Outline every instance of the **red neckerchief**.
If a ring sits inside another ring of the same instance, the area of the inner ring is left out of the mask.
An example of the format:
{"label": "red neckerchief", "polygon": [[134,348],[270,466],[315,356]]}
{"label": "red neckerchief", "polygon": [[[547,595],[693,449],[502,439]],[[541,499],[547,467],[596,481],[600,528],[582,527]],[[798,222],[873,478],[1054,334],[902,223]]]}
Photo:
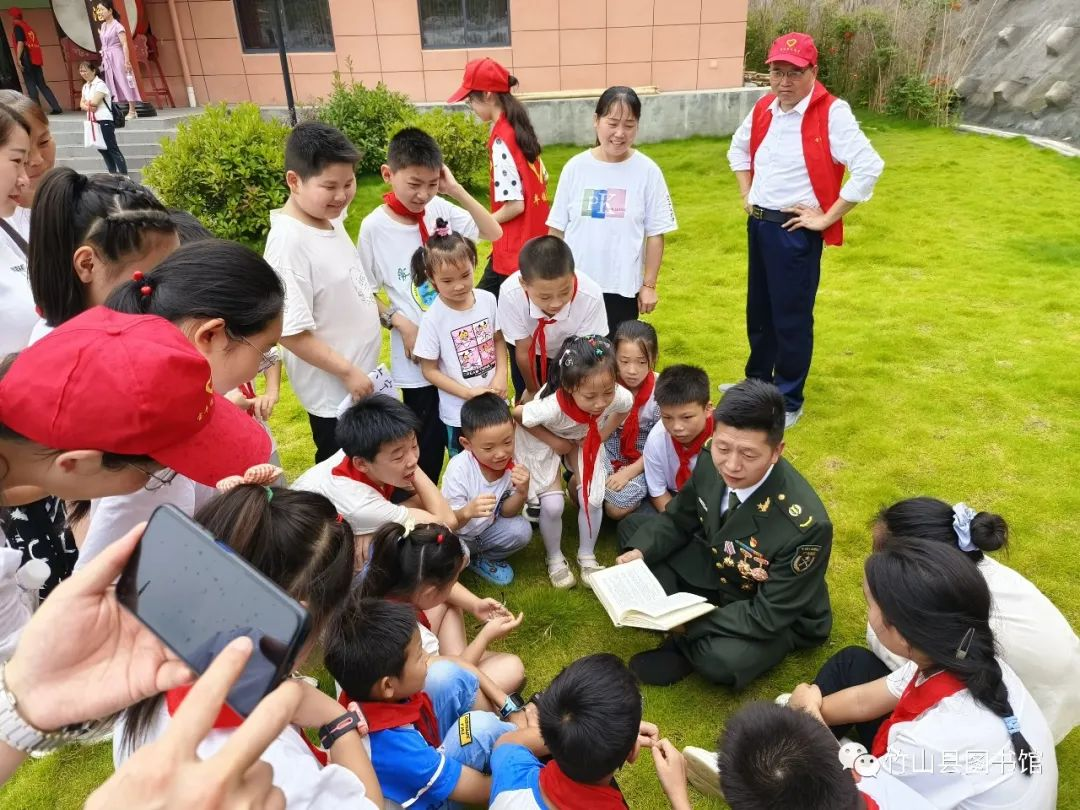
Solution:
{"label": "red neckerchief", "polygon": [[[535,358],[538,347],[540,358],[540,379],[535,378],[535,369],[531,369],[537,389],[547,381],[548,374],[547,370],[548,360],[546,335],[545,328],[556,323],[556,318],[542,318],[537,319],[537,325],[533,333],[529,348],[530,358]],[[564,306],[568,307],[573,303],[578,289],[578,280],[575,273],[571,300]],[[527,301],[531,302],[527,291],[525,291]]]}
{"label": "red neckerchief", "polygon": [[587,433],[582,445],[583,468],[580,472],[584,503],[582,507],[586,512],[587,522],[591,531],[591,517],[589,507],[589,492],[595,466],[601,444],[598,421],[599,417],[590,415],[578,406],[572,396],[560,389],[555,393],[562,412],[577,423],[588,425]]}
{"label": "red neckerchief", "polygon": [[470,452],[477,464],[481,469],[501,476],[513,470],[515,466],[513,459],[509,460],[503,471],[485,464],[479,461],[475,454]]}
{"label": "red neckerchief", "polygon": [[[441,745],[438,721],[435,715],[432,702],[426,692],[420,691],[403,702],[357,701],[368,724],[370,733],[412,724],[430,746],[437,748]],[[346,709],[353,700],[343,690],[339,696],[338,701]]]}
{"label": "red neckerchief", "polygon": [[384,499],[389,500],[393,493],[395,488],[391,485],[377,483],[364,473],[356,468],[350,457],[346,456],[341,463],[332,468],[332,474],[349,478],[352,480],[368,485],[380,493]]}
{"label": "red neckerchief", "polygon": [[640,411],[649,400],[653,393],[655,386],[655,375],[650,371],[635,394],[632,408],[622,425],[620,441],[620,454],[623,458],[612,466],[617,470],[624,466],[637,461],[641,456],[636,446],[640,432]]}
{"label": "red neckerchief", "polygon": [[867,810],[880,810],[879,806],[874,798],[865,793],[861,793],[864,802]]}
{"label": "red neckerchief", "polygon": [[891,715],[883,722],[875,736],[871,752],[874,757],[881,758],[886,753],[890,730],[893,724],[912,721],[945,698],[967,688],[966,684],[950,672],[943,670],[929,677],[918,686],[918,675],[912,678],[905,689]]}
{"label": "red neckerchief", "polygon": [[406,604],[414,610],[418,623],[430,631],[432,628],[429,620],[425,612],[406,600],[387,597],[387,601],[397,602],[402,604]]}
{"label": "red neckerchief", "polygon": [[[255,399],[257,395],[254,386],[250,381],[237,386],[239,391],[246,399]],[[253,406],[248,408],[246,412],[253,417],[255,416],[255,408]]]}
{"label": "red neckerchief", "polygon": [[580,808],[592,808],[596,810],[605,810],[605,808],[618,808],[622,810],[627,807],[626,803],[619,789],[613,786],[590,785],[574,781],[565,774],[553,759],[540,770],[539,783],[543,795],[554,804],[555,810],[576,810]]}
{"label": "red neckerchief", "polygon": [[383,195],[383,202],[396,214],[417,223],[419,230],[422,244],[426,244],[429,239],[429,235],[426,224],[424,220],[424,210],[418,213],[416,213],[407,208],[397,197],[395,193],[392,191]]}
{"label": "red neckerchief", "polygon": [[705,442],[714,431],[714,420],[711,413],[707,419],[706,425],[702,432],[693,440],[689,446],[685,446],[674,438],[670,437],[674,449],[679,460],[679,464],[676,476],[676,490],[681,490],[683,486],[690,477],[692,472],[690,464],[699,454]]}
{"label": "red neckerchief", "polygon": [[[234,729],[242,725],[244,719],[228,706],[223,704],[221,709],[212,727],[217,730]],[[191,685],[174,688],[166,692],[166,704],[169,715],[173,716],[191,689]],[[322,766],[326,766],[328,762],[327,752],[311,743],[305,734],[298,729],[293,727],[312,754]]]}

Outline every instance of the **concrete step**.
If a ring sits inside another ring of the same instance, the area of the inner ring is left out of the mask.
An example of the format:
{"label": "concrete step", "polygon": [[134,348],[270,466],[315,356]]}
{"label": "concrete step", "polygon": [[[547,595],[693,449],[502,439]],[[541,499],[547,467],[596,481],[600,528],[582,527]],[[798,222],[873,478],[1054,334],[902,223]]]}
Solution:
{"label": "concrete step", "polygon": [[[129,159],[134,157],[151,158],[155,157],[163,152],[159,143],[126,143],[118,141],[121,152]],[[83,145],[81,135],[78,145],[65,146],[57,148],[57,160],[65,165],[69,165],[71,160],[78,159],[86,154],[90,154],[96,157],[96,151]]]}
{"label": "concrete step", "polygon": [[[130,130],[123,128],[116,131],[117,141],[122,146],[126,143],[146,143],[159,144],[163,138],[170,138],[175,136],[176,130],[147,131],[143,130]],[[83,128],[76,130],[58,132],[53,130],[52,135],[57,147],[74,146],[81,146],[83,142]]]}
{"label": "concrete step", "polygon": [[[67,159],[63,161],[58,160],[57,164],[70,167],[81,173],[88,174],[106,171],[102,156],[95,150],[87,149],[85,155],[79,157]],[[129,171],[140,170],[151,160],[146,157],[134,157],[124,154],[128,165]]]}

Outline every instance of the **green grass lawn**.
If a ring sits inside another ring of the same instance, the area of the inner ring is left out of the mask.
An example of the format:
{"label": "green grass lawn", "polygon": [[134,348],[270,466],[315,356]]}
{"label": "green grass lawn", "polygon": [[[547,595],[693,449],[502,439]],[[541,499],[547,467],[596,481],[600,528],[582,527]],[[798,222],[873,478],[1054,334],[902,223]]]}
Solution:
{"label": "green grass lawn", "polygon": [[[827,657],[844,646],[864,643],[865,607],[860,587],[861,567],[869,546],[868,524],[879,507],[902,497],[928,494],[1002,513],[1011,524],[1012,549],[1002,559],[1036,582],[1076,627],[1080,626],[1080,566],[1073,545],[1080,537],[1080,223],[1080,163],[1015,141],[1003,141],[868,117],[864,126],[887,165],[874,199],[849,216],[846,246],[826,251],[818,302],[815,360],[807,388],[806,418],[788,435],[786,455],[818,490],[836,528],[829,576],[835,620],[832,639],[821,649],[797,653],[741,694],[711,686],[695,676],[671,689],[645,688],[645,715],[678,745],[712,746],[729,715],[744,701],[769,698],[812,676]],[[659,285],[660,305],[651,319],[661,335],[660,366],[678,361],[702,364],[716,383],[741,379],[744,360],[745,221],[726,161],[726,141],[700,139],[647,146],[645,151],[664,168],[681,229],[669,237]],[[561,593],[548,586],[539,538],[514,560],[518,578],[505,594],[510,607],[526,614],[526,624],[501,647],[523,656],[532,692],[542,687],[567,663],[590,652],[610,651],[624,657],[657,644],[657,634],[613,627],[595,598],[583,588]],[[111,770],[110,750],[105,746],[70,750],[27,764],[0,796],[3,808],[75,808]],[[285,395],[272,421],[291,478],[309,466],[312,452],[306,419],[294,398]],[[631,807],[651,809],[666,806],[647,757],[618,775]],[[1080,731],[1056,749],[1061,777],[1059,807],[1080,809]],[[353,232],[384,190],[375,181],[363,183],[349,219]],[[576,148],[554,147],[544,152],[552,180]],[[614,534],[606,525],[597,551],[604,563],[615,557]],[[573,513],[566,517],[568,554],[576,545]],[[482,594],[500,595],[468,574],[465,583]],[[723,806],[696,796],[697,807]]]}

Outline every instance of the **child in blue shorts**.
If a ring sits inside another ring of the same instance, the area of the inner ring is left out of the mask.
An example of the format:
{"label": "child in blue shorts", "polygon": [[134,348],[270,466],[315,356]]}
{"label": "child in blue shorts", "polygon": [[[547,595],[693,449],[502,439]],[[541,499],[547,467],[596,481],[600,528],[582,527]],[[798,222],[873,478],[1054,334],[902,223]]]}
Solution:
{"label": "child in blue shorts", "polygon": [[[355,591],[325,634],[325,665],[342,689],[340,700],[345,706],[356,700],[368,723],[371,760],[386,799],[416,810],[440,810],[450,801],[482,805],[490,792],[489,760],[496,741],[504,734],[526,724],[519,695],[508,696],[475,669],[446,659],[429,663],[429,657],[422,648],[414,610],[410,605],[360,597]],[[501,718],[487,709],[499,706]]]}

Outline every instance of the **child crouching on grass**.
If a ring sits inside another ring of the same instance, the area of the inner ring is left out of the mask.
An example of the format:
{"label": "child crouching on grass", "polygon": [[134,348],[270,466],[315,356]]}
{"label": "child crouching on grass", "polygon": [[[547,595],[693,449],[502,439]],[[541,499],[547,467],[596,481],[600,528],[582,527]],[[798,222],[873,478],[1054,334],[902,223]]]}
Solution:
{"label": "child crouching on grass", "polygon": [[518,456],[529,468],[532,479],[530,494],[540,498],[540,527],[546,550],[548,575],[553,586],[560,589],[574,587],[576,580],[561,550],[563,497],[561,467],[564,462],[578,483],[574,489],[580,506],[578,515],[579,545],[577,558],[584,586],[589,587],[589,576],[602,569],[594,553],[602,518],[606,479],[604,442],[626,416],[633,404],[633,396],[616,382],[615,359],[611,343],[598,334],[585,337],[568,337],[557,354],[548,379],[536,398],[514,408],[514,415],[526,429],[518,435]]}
{"label": "child crouching on grass", "polygon": [[528,544],[532,535],[532,526],[521,513],[525,505],[531,479],[527,467],[514,461],[517,428],[506,401],[493,393],[484,393],[465,402],[461,409],[461,445],[464,451],[451,459],[443,474],[442,493],[458,518],[458,535],[468,546],[471,559],[468,569],[497,586],[509,584],[515,574],[505,559]]}
{"label": "child crouching on grass", "polygon": [[[424,650],[412,607],[401,603],[364,598],[355,590],[325,634],[325,666],[341,687],[340,701],[344,706],[356,701],[368,723],[371,760],[385,798],[415,810],[438,810],[449,801],[483,805],[490,792],[489,761],[496,739],[526,724],[519,698],[516,702],[475,669],[449,660],[431,661]],[[489,709],[502,706],[498,716]]]}

